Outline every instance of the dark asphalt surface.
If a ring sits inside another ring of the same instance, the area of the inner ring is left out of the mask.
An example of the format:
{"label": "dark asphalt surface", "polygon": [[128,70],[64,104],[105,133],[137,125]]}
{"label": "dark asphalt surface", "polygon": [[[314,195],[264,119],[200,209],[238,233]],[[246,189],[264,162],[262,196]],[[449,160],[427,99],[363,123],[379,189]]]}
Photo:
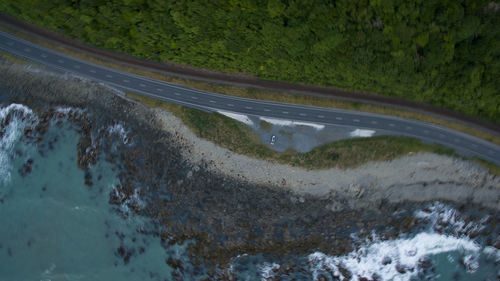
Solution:
{"label": "dark asphalt surface", "polygon": [[0,30],[0,50],[61,71],[71,73],[104,83],[119,89],[133,92],[161,100],[210,112],[219,111],[227,111],[247,115],[262,116],[299,121],[312,122],[322,124],[354,126],[360,128],[386,132],[389,135],[399,135],[417,138],[429,143],[438,143],[454,149],[459,153],[469,157],[476,156],[500,165],[500,146],[472,136],[446,128],[423,122],[395,117],[369,113],[271,102],[241,98],[200,91],[104,67],[65,55],[24,40],[4,32]]}

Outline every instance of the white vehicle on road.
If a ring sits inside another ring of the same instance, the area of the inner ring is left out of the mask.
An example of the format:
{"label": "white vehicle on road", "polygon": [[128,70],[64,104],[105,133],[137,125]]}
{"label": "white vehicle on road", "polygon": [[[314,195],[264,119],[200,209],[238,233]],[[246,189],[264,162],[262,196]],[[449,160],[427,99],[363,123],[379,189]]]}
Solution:
{"label": "white vehicle on road", "polygon": [[274,135],[273,134],[270,141],[270,145],[274,145],[276,140],[276,136]]}

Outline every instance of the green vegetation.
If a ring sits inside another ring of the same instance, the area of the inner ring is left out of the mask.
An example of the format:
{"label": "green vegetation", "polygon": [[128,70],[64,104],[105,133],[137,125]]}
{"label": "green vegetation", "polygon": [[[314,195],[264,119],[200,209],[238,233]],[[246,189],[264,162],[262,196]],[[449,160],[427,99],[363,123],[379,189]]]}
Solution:
{"label": "green vegetation", "polygon": [[268,79],[316,84],[370,92],[422,101],[482,118],[500,125],[500,79],[500,4],[486,0],[413,0],[407,1],[399,0],[279,1],[195,1],[115,0],[105,1],[19,0],[0,2],[0,11],[102,47],[157,61],[169,61],[205,68],[245,73]]}
{"label": "green vegetation", "polygon": [[500,167],[497,165],[491,162],[477,157],[472,157],[474,158],[470,159],[476,162],[482,166],[488,169],[490,174],[497,175],[495,176],[500,176]]}
{"label": "green vegetation", "polygon": [[260,129],[261,128],[265,130],[265,131],[270,132],[272,128],[273,125],[270,123],[262,120],[262,121],[259,122]]}
{"label": "green vegetation", "polygon": [[[6,28],[0,26],[0,29],[15,33],[18,36],[75,57],[112,68],[148,77],[181,85],[200,90],[241,97],[273,101],[296,104],[300,104],[341,109],[354,110],[395,116],[423,121],[440,125],[475,136],[500,145],[500,137],[490,134],[478,129],[443,119],[420,113],[375,105],[348,102],[332,99],[301,95],[294,95],[273,91],[235,86],[217,84],[167,76],[158,73],[124,66],[101,60],[66,49],[61,47],[37,40],[32,37],[25,34],[15,32]],[[0,51],[0,55],[6,58],[24,63],[29,63],[23,60]]]}
{"label": "green vegetation", "polygon": [[447,155],[458,156],[451,150],[439,145],[423,144],[420,140],[403,137],[389,137],[357,138],[338,141],[318,147],[307,153],[301,153],[291,150],[284,152],[277,152],[262,143],[249,127],[239,122],[216,113],[208,113],[189,108],[171,104],[154,99],[127,92],[127,96],[136,100],[149,107],[156,108],[164,108],[177,116],[198,136],[211,141],[238,153],[265,160],[313,169],[317,169],[334,167],[343,168],[355,167],[370,161],[380,161],[389,160],[406,155],[412,152],[419,152],[424,151]]}

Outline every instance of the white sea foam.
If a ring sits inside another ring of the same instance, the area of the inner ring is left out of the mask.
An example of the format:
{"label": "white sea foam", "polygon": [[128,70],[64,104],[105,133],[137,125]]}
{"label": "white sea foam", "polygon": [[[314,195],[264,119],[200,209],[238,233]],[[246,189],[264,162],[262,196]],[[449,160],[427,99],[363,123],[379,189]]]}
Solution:
{"label": "white sea foam", "polygon": [[350,136],[353,137],[372,137],[375,132],[374,130],[356,129],[350,133]]}
{"label": "white sea foam", "polygon": [[69,113],[74,112],[81,114],[85,113],[84,112],[84,110],[79,108],[67,107],[59,107],[59,106],[55,108],[55,110],[57,113],[61,113],[67,115],[69,115]]}
{"label": "white sea foam", "polygon": [[490,246],[488,246],[484,248],[483,253],[487,255],[486,256],[492,259],[497,263],[500,262],[500,250]]}
{"label": "white sea foam", "polygon": [[137,208],[142,208],[146,205],[145,204],[141,199],[137,190],[138,189],[134,189],[134,191],[132,195],[126,200],[125,200],[124,204],[125,204],[128,206],[133,206]]}
{"label": "white sea foam", "polygon": [[240,114],[224,111],[218,111],[218,113],[243,123],[251,126],[252,125],[254,124],[252,120],[249,119],[247,115]]}
{"label": "white sea foam", "polygon": [[[329,256],[319,252],[314,253],[308,256],[315,279],[319,271],[327,269],[337,276],[344,278],[341,268],[348,270],[352,275],[352,280],[356,281],[363,277],[370,280],[374,275],[378,276],[378,280],[409,280],[413,276],[417,276],[419,265],[429,257],[438,254],[456,252],[461,253],[460,262],[464,265],[467,272],[475,272],[479,267],[479,257],[482,252],[496,262],[500,261],[500,251],[492,247],[485,247],[484,249],[471,238],[471,234],[483,229],[488,217],[484,218],[478,222],[467,221],[460,212],[444,204],[437,202],[422,210],[415,212],[414,217],[429,221],[429,230],[420,233],[411,238],[401,238],[393,240],[382,241],[373,233],[371,241],[366,241],[355,251],[343,256]],[[458,262],[452,255],[448,255],[448,262],[453,263]]]}
{"label": "white sea foam", "polygon": [[117,134],[120,138],[121,141],[125,144],[127,144],[129,141],[128,132],[122,125],[117,123],[118,124],[112,125],[114,126],[109,126],[107,130],[109,134]]}
{"label": "white sea foam", "polygon": [[294,121],[283,119],[272,118],[266,117],[259,117],[260,120],[270,123],[274,125],[285,126],[309,126],[314,128],[318,130],[321,130],[325,128],[325,125],[309,122],[298,121]]}
{"label": "white sea foam", "polygon": [[272,278],[275,276],[274,272],[280,268],[280,265],[276,263],[268,263],[266,262],[260,266],[259,267],[260,274],[261,278],[262,281],[269,280],[267,279]]}
{"label": "white sea foam", "polygon": [[416,276],[418,272],[418,266],[427,256],[454,251],[460,251],[467,254],[466,257],[471,260],[471,271],[476,268],[474,263],[475,257],[480,249],[479,245],[467,238],[459,238],[433,233],[419,233],[415,237],[408,239],[400,239],[384,241],[377,241],[361,247],[356,251],[352,252],[347,255],[338,257],[332,256],[328,256],[322,253],[318,252],[309,255],[308,259],[313,270],[314,278],[317,277],[319,269],[328,269],[335,275],[346,279],[339,268],[347,269],[352,275],[352,280],[357,281],[362,277],[370,279],[375,275],[380,278],[376,280],[410,280],[411,276]]}
{"label": "white sea foam", "polygon": [[130,208],[136,209],[140,209],[144,208],[145,204],[141,199],[139,195],[138,189],[134,189],[133,194],[127,198],[127,195],[123,192],[118,189],[118,185],[114,184],[113,185],[112,184],[113,188],[114,197],[117,201],[122,202],[120,205],[120,209],[122,213],[127,217],[130,213]]}
{"label": "white sea foam", "polygon": [[0,139],[0,180],[4,182],[9,181],[11,176],[11,166],[10,159],[12,158],[13,148],[19,139],[23,134],[24,127],[31,127],[36,126],[38,119],[31,109],[21,104],[11,104],[8,106],[0,109],[1,138]]}
{"label": "white sea foam", "polygon": [[480,222],[466,221],[459,211],[444,204],[438,202],[434,203],[424,210],[417,211],[414,217],[428,220],[432,225],[432,229],[436,232],[441,232],[446,230],[456,236],[469,236],[480,231],[485,227],[484,224],[487,221],[488,217],[483,218]]}
{"label": "white sea foam", "polygon": [[52,263],[49,268],[46,269],[43,274],[46,275],[53,274],[51,273],[55,270],[56,266],[54,263]]}

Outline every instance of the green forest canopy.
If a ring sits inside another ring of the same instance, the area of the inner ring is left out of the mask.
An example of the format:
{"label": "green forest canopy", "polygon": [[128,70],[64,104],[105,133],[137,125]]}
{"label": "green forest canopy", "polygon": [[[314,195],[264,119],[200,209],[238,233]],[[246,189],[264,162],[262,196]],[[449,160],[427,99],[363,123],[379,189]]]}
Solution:
{"label": "green forest canopy", "polygon": [[323,85],[400,97],[432,104],[471,115],[500,124],[500,3],[477,0],[332,0],[328,1],[292,0],[219,0],[207,1],[123,0],[18,0],[0,2],[0,11],[65,34],[97,46],[157,61],[169,61],[211,69],[249,73],[267,79]]}

